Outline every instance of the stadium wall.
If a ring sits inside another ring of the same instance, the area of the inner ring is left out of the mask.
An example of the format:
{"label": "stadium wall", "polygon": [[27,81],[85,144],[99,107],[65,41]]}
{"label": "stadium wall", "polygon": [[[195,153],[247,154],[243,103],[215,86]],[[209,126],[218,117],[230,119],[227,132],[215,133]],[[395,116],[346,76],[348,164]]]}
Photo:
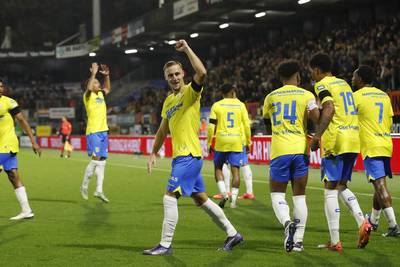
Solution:
{"label": "stadium wall", "polygon": [[[109,136],[109,152],[112,153],[134,154],[141,155],[149,155],[151,151],[154,142],[155,136]],[[249,162],[257,164],[269,164],[271,152],[271,136],[254,136],[252,139],[251,153],[249,155]],[[395,153],[400,150],[400,137],[393,137],[393,151],[394,151],[391,163],[393,173],[400,174],[400,153]],[[42,148],[57,149],[61,148],[61,137],[57,136],[51,136],[47,137],[38,137],[38,143]],[[86,151],[86,140],[85,136],[71,136],[71,143],[76,151]],[[160,156],[171,157],[172,155],[172,147],[171,138],[167,137],[160,151]],[[310,166],[314,168],[319,168],[321,163],[321,156],[319,150],[315,152],[310,152]],[[200,138],[204,159],[208,160],[212,160],[213,157],[208,152],[206,137],[200,137]],[[360,155],[359,155],[354,168],[355,170],[360,171],[364,170],[362,159]],[[21,140],[21,147],[30,143],[21,139]]]}

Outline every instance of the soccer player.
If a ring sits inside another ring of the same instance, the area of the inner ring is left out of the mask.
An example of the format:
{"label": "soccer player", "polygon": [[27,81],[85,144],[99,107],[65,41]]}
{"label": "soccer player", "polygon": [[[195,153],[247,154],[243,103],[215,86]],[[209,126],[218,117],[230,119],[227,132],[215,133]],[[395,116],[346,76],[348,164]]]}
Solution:
{"label": "soccer player", "polygon": [[[61,126],[58,132],[61,136],[62,140],[61,152],[60,157],[64,157],[64,150],[66,142],[70,142],[69,138],[72,131],[72,127],[66,116],[64,116],[62,117]],[[67,156],[65,157],[69,158],[71,155],[71,150],[67,151]]]}
{"label": "soccer player", "polygon": [[[242,131],[242,139],[243,145],[242,160],[241,169],[246,189],[246,193],[239,197],[239,199],[251,199],[249,200],[255,199],[255,197],[253,193],[253,189],[252,172],[248,159],[248,155],[250,152],[250,147],[246,149],[246,144],[247,140],[245,140],[246,134],[245,135]],[[242,130],[246,129],[243,125]],[[251,137],[251,129],[250,131],[250,139]]]}
{"label": "soccer player", "polygon": [[156,156],[163,143],[166,136],[170,132],[172,139],[173,157],[171,174],[163,200],[164,208],[164,218],[162,226],[161,242],[155,247],[142,252],[146,255],[167,255],[173,253],[171,244],[178,219],[178,199],[182,196],[191,196],[196,204],[204,210],[213,220],[217,225],[227,233],[228,237],[225,242],[222,249],[228,251],[243,241],[243,237],[236,230],[226,217],[223,211],[219,206],[209,199],[205,191],[204,183],[201,175],[202,159],[202,152],[198,135],[200,123],[200,99],[206,72],[205,67],[197,56],[184,40],[179,40],[176,44],[175,49],[186,54],[195,72],[192,82],[186,85],[184,81],[184,72],[181,64],[177,61],[169,61],[164,66],[164,76],[173,92],[164,101],[162,112],[162,121],[156,135],[152,151],[147,164],[149,174],[156,161]]}
{"label": "soccer player", "polygon": [[29,204],[29,203],[25,187],[18,173],[18,167],[17,154],[19,151],[19,146],[18,139],[15,133],[14,118],[28,136],[32,144],[33,151],[40,156],[41,154],[41,149],[37,143],[30,127],[28,123],[21,112],[20,108],[15,100],[3,95],[4,91],[4,85],[2,81],[0,81],[0,164],[8,176],[9,180],[13,186],[18,201],[21,207],[21,213],[14,217],[10,218],[10,220],[19,220],[33,218],[34,214]]}
{"label": "soccer player", "polygon": [[388,232],[383,236],[400,236],[400,230],[397,224],[394,211],[392,205],[392,200],[386,184],[386,176],[392,178],[390,163],[393,148],[392,141],[390,134],[392,123],[393,112],[389,96],[384,92],[379,89],[372,86],[375,76],[374,70],[370,66],[362,65],[353,73],[352,84],[355,90],[354,96],[358,113],[360,128],[361,151],[368,180],[373,184],[375,192],[373,199],[373,206],[372,211],[369,217],[369,221],[372,226],[373,230],[377,230],[381,211],[382,211],[387,219],[389,226]]}
{"label": "soccer player", "polygon": [[[226,188],[222,171],[223,166],[226,162],[230,164],[233,176],[231,203],[231,208],[237,208],[236,204],[239,191],[240,181],[240,167],[243,163],[243,137],[245,140],[246,153],[249,153],[251,140],[250,131],[250,125],[248,117],[248,113],[245,104],[236,98],[235,87],[231,84],[223,84],[220,89],[223,95],[223,99],[213,104],[210,114],[207,139],[207,144],[211,153],[212,149],[211,144],[214,133],[216,133],[214,158],[215,174],[215,178],[222,197],[219,205],[222,209],[229,198]],[[245,137],[242,136],[244,132]]]}
{"label": "soccer player", "polygon": [[318,247],[325,248],[335,251],[342,252],[342,246],[339,236],[339,229],[340,211],[338,199],[339,195],[349,209],[356,220],[359,230],[358,248],[363,248],[368,244],[371,226],[364,217],[356,197],[353,193],[347,186],[347,182],[351,180],[352,171],[355,161],[360,150],[359,129],[357,110],[352,91],[347,82],[332,75],[331,70],[331,59],[327,54],[319,53],[312,57],[309,64],[312,78],[315,82],[315,92],[319,98],[323,109],[321,113],[320,120],[313,137],[311,141],[311,150],[316,151],[321,143],[321,153],[322,157],[321,168],[321,178],[324,183],[325,214],[327,219],[330,236],[330,241]]}
{"label": "soccer player", "polygon": [[[97,177],[97,184],[94,196],[102,200],[104,202],[108,204],[109,200],[103,192],[104,171],[108,154],[108,137],[107,112],[105,100],[105,96],[109,94],[111,86],[110,85],[109,69],[107,65],[102,64],[99,71],[99,65],[93,62],[90,69],[91,75],[86,84],[86,90],[83,97],[83,101],[86,109],[88,121],[86,130],[87,152],[91,159],[86,169],[81,187],[80,189],[83,199],[88,200],[88,187],[91,176],[95,173]],[[100,82],[95,78],[98,70],[104,77],[104,85],[102,89],[100,86]]]}
{"label": "soccer player", "polygon": [[[307,182],[309,161],[307,137],[307,122],[309,117],[314,123],[318,123],[319,112],[314,95],[310,92],[297,86],[300,84],[299,65],[296,61],[284,61],[278,66],[277,71],[284,86],[275,90],[266,96],[264,103],[263,114],[266,125],[271,126],[272,132],[271,160],[270,165],[270,186],[272,206],[276,216],[285,229],[284,249],[288,252],[293,251],[303,251],[303,239],[308,213],[306,202],[305,190]],[[285,197],[288,181],[291,182],[293,195],[294,215],[294,220],[291,220],[289,207]]]}

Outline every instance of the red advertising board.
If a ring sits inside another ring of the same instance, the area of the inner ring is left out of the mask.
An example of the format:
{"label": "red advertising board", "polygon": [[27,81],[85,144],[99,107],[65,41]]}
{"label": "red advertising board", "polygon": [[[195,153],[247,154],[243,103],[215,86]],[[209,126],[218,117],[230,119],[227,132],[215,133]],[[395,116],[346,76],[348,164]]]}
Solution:
{"label": "red advertising board", "polygon": [[[140,154],[146,155],[150,154],[154,141],[154,136],[109,136],[109,153]],[[251,153],[249,155],[249,160],[251,163],[262,164],[269,164],[271,152],[271,136],[254,136],[252,139]],[[393,149],[394,151],[391,163],[393,172],[397,174],[400,173],[400,153],[396,153],[396,151],[400,151],[400,138],[396,137],[393,137]],[[61,138],[57,136],[52,136],[48,137],[38,137],[40,146],[46,148],[59,149],[61,146]],[[71,136],[71,143],[75,150],[86,150],[86,140],[85,136]],[[314,168],[319,168],[321,161],[320,151],[310,153],[310,166]],[[172,157],[172,147],[171,138],[167,137],[161,151],[166,157]],[[200,140],[203,153],[204,159],[211,160],[213,156],[208,154],[206,137],[200,137]],[[363,170],[363,164],[360,154],[353,169],[358,170]]]}

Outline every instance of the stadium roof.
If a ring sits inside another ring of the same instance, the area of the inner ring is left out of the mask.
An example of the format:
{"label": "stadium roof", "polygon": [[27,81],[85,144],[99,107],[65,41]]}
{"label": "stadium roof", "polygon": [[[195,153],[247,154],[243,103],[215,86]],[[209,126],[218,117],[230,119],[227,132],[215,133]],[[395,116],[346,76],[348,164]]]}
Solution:
{"label": "stadium roof", "polygon": [[[258,29],[262,30],[280,27],[286,23],[300,18],[311,19],[319,16],[325,14],[327,10],[335,11],[361,4],[366,7],[371,3],[380,1],[368,0],[312,0],[305,4],[299,4],[297,0],[213,0],[199,1],[197,6],[180,7],[180,12],[177,2],[185,2],[187,6],[194,1],[188,0],[181,0],[171,4],[160,9],[154,10],[142,17],[145,27],[143,32],[125,41],[125,45],[138,48],[152,47],[156,45],[163,47],[168,44],[168,41],[184,38],[189,39],[191,34],[194,34],[197,44],[204,44],[212,42],[213,39],[226,35],[238,34],[249,29]],[[225,29],[221,29],[220,26],[225,23],[229,25]],[[318,12],[325,9],[323,14]]]}

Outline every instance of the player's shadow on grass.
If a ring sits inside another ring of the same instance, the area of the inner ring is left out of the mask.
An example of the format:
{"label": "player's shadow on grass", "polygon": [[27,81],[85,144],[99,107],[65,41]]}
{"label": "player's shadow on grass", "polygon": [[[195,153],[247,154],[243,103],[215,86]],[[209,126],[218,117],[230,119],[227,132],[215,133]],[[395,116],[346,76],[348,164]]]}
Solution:
{"label": "player's shadow on grass", "polygon": [[15,240],[21,239],[26,236],[28,235],[25,234],[21,234],[10,238],[3,239],[2,237],[0,240],[0,247],[5,244],[11,242]]}
{"label": "player's shadow on grass", "polygon": [[176,266],[185,267],[188,265],[185,262],[172,255],[168,256],[162,258],[167,262],[167,264],[171,266]]}
{"label": "player's shadow on grass", "polygon": [[108,222],[109,217],[110,213],[106,206],[107,204],[97,202],[99,203],[94,204],[85,202],[81,205],[85,209],[84,220],[80,223],[80,227],[84,230],[85,233],[92,234],[99,230],[106,231],[104,230],[110,231],[114,226]]}
{"label": "player's shadow on grass", "polygon": [[65,203],[76,204],[79,202],[74,200],[57,199],[51,199],[35,198],[30,198],[29,201],[34,202],[48,202],[61,203]]}
{"label": "player's shadow on grass", "polygon": [[142,252],[143,248],[144,247],[136,247],[123,245],[109,244],[61,244],[56,246],[59,246],[57,247],[73,248],[86,249],[105,250],[120,250],[132,252],[138,251]]}

